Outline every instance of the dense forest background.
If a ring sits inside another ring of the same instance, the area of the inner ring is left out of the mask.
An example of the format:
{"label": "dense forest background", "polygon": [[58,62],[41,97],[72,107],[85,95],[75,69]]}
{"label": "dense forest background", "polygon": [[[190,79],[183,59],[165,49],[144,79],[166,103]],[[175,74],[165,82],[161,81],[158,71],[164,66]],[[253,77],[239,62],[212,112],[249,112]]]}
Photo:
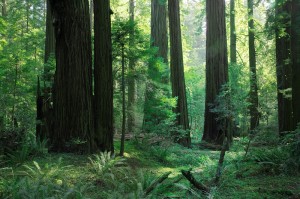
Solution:
{"label": "dense forest background", "polygon": [[300,198],[300,129],[297,125],[300,121],[300,19],[299,0],[167,0],[19,0],[1,0],[0,39],[0,197],[7,198],[228,198]]}

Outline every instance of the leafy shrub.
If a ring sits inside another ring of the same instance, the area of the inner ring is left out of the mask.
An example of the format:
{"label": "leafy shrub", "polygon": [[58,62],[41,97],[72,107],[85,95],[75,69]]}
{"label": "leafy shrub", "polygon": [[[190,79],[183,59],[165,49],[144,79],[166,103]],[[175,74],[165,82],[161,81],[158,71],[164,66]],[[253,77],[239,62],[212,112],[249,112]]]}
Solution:
{"label": "leafy shrub", "polygon": [[4,130],[0,132],[0,155],[6,155],[10,152],[18,150],[21,146],[24,141],[25,137],[25,130],[23,129],[19,129],[13,128],[15,129],[10,129]]}
{"label": "leafy shrub", "polygon": [[265,149],[259,149],[252,151],[252,153],[250,159],[251,159],[257,162],[261,165],[261,170],[262,168],[265,173],[279,174],[283,172],[284,172],[284,164],[287,160],[289,156],[288,151],[285,149],[281,147],[276,147],[278,148],[269,149],[263,148]]}
{"label": "leafy shrub", "polygon": [[298,126],[296,130],[286,135],[284,139],[284,142],[288,148],[289,154],[289,158],[285,164],[286,168],[290,174],[291,173],[300,172],[300,124],[298,124]]}

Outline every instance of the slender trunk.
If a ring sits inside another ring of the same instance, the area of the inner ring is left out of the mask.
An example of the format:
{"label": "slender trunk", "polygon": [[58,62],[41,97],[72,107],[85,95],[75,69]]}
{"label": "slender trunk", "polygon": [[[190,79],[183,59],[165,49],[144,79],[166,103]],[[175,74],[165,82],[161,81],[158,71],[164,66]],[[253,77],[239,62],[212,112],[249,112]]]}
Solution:
{"label": "slender trunk", "polygon": [[90,19],[91,29],[91,33],[93,31],[93,27],[94,23],[93,18],[94,9],[94,5],[93,1],[95,0],[90,0]]}
{"label": "slender trunk", "polygon": [[[276,24],[278,24],[276,31],[276,61],[277,85],[278,93],[277,91],[278,105],[278,115],[279,133],[292,130],[292,99],[287,97],[284,93],[286,90],[292,88],[292,63],[286,60],[291,60],[290,49],[291,51],[291,42],[290,37],[291,33],[291,29],[289,23],[291,17],[286,14],[291,12],[291,5],[289,1],[282,3],[282,0],[276,0]],[[282,34],[282,30],[284,30],[284,34]]]}
{"label": "slender trunk", "polygon": [[94,88],[95,98],[94,105],[95,121],[95,125],[96,143],[99,149],[103,151],[110,151],[114,154],[113,135],[113,95],[112,60],[112,48],[111,31],[110,0],[94,0],[94,31],[95,35],[94,42]]}
{"label": "slender trunk", "polygon": [[44,87],[43,91],[44,101],[42,105],[43,106],[42,110],[43,112],[44,113],[40,114],[38,109],[40,101],[40,96],[37,100],[37,117],[39,117],[39,113],[43,118],[38,119],[42,121],[42,125],[39,129],[37,126],[36,130],[37,138],[41,139],[48,138],[52,128],[53,130],[53,119],[52,115],[53,113],[51,109],[50,111],[51,103],[53,103],[52,94],[53,90],[52,86],[53,76],[50,72],[52,69],[53,71],[55,66],[53,66],[49,63],[49,59],[50,57],[54,58],[55,54],[55,36],[54,32],[53,19],[52,17],[50,1],[46,0],[46,35],[45,44],[44,67]]}
{"label": "slender trunk", "polygon": [[[50,0],[47,0],[47,4],[46,19],[46,35],[45,46],[45,50],[44,63],[47,63],[50,56],[55,54],[55,38],[54,31],[53,20],[51,10]],[[48,69],[44,68],[44,75],[47,76],[49,72],[50,69]]]}
{"label": "slender trunk", "polygon": [[29,14],[30,7],[29,0],[26,0],[26,33],[30,32],[29,31],[29,16],[30,12]]}
{"label": "slender trunk", "polygon": [[37,110],[36,113],[37,113],[36,118],[36,137],[37,141],[40,140],[46,139],[45,134],[41,134],[43,133],[42,127],[43,117],[43,98],[41,94],[40,79],[38,76],[37,84],[37,88],[36,103],[37,107],[36,105]]}
{"label": "slender trunk", "polygon": [[[135,124],[135,108],[134,110],[135,102],[135,98],[136,94],[135,89],[135,80],[134,76],[135,64],[135,59],[131,56],[129,60],[129,74],[128,85],[128,118],[127,120],[128,132],[133,132]],[[135,22],[134,15],[134,6],[135,2],[134,0],[130,0],[129,3],[129,10],[130,20],[133,24]],[[133,47],[135,45],[134,36],[134,29],[130,34],[129,48]]]}
{"label": "slender trunk", "polygon": [[300,55],[299,57],[300,51],[300,4],[299,0],[292,0],[292,19],[291,23],[292,31],[291,37],[292,43],[291,50],[292,48],[292,58],[293,80],[292,78],[293,84],[292,90],[293,106],[293,123],[294,129],[296,128],[300,121]]}
{"label": "slender trunk", "polygon": [[257,84],[256,65],[256,61],[255,40],[254,28],[253,11],[253,0],[248,0],[248,23],[249,43],[249,56],[250,76],[250,89],[249,98],[250,104],[249,108],[250,114],[250,130],[254,130],[259,124],[258,100],[258,88]]}
{"label": "slender trunk", "polygon": [[15,68],[15,77],[14,81],[13,96],[13,102],[14,100],[12,108],[11,120],[13,128],[17,128],[18,127],[17,122],[17,120],[15,116],[15,109],[17,101],[16,102],[17,98],[16,100],[17,88],[18,78],[19,72],[18,63],[16,63]]}
{"label": "slender trunk", "polygon": [[[50,137],[53,150],[60,151],[71,151],[90,152],[94,150],[94,128],[92,106],[92,61],[91,38],[89,15],[89,7],[88,0],[77,1],[69,0],[59,1],[61,0],[50,0],[53,16],[55,20],[55,24],[56,50],[56,71],[54,81],[54,129]],[[74,142],[74,140],[79,140],[81,143]]]}
{"label": "slender trunk", "polygon": [[188,114],[186,95],[186,91],[184,75],[183,54],[182,50],[181,29],[180,17],[179,0],[169,0],[168,3],[170,34],[170,41],[171,63],[171,74],[172,96],[177,98],[177,104],[175,110],[174,110],[177,115],[176,122],[178,127],[183,129],[187,131],[186,134],[176,138],[179,143],[185,146],[190,146],[191,143],[189,127]]}
{"label": "slender trunk", "polygon": [[125,108],[125,61],[124,48],[124,44],[122,44],[122,126],[121,143],[120,152],[120,156],[124,156],[125,140],[125,127],[126,115]]}
{"label": "slender trunk", "polygon": [[236,40],[236,36],[235,19],[235,0],[230,0],[230,60],[231,64],[236,64],[237,60],[237,53]]}
{"label": "slender trunk", "polygon": [[7,0],[2,0],[2,16],[5,17],[7,16],[6,1]]}

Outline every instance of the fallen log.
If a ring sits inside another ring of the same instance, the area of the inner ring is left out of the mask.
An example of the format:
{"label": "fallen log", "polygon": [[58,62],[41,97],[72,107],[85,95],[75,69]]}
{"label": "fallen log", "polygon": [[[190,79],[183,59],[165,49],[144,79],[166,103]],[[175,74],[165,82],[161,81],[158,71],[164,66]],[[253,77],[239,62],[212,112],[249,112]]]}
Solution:
{"label": "fallen log", "polygon": [[168,176],[173,172],[168,172],[166,173],[161,176],[156,180],[152,182],[150,186],[147,188],[146,189],[144,192],[143,198],[144,196],[144,198],[157,187],[157,185],[161,183],[168,178]]}
{"label": "fallen log", "polygon": [[181,170],[181,172],[186,179],[196,188],[204,193],[209,193],[210,191],[210,189],[202,183],[197,181],[192,174],[191,171],[189,171]]}

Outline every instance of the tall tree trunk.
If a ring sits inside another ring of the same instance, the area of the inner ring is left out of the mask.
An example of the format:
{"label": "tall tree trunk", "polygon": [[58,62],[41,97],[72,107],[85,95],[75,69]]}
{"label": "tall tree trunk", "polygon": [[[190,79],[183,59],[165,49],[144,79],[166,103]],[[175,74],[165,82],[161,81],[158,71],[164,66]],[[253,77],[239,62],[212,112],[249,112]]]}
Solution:
{"label": "tall tree trunk", "polygon": [[[131,56],[129,59],[129,71],[128,88],[128,117],[127,122],[128,130],[129,132],[133,132],[135,124],[135,108],[134,110],[135,102],[135,98],[136,94],[135,89],[135,80],[134,76],[135,64],[135,59]],[[135,22],[134,15],[135,2],[134,0],[130,0],[129,3],[129,10],[130,20],[133,24]],[[134,32],[133,30],[130,34],[129,48],[133,47],[135,45],[134,36]]]}
{"label": "tall tree trunk", "polygon": [[56,52],[56,71],[54,81],[54,107],[55,127],[51,135],[51,142],[53,146],[53,150],[63,151],[70,150],[79,150],[76,148],[68,147],[69,144],[78,139],[84,143],[82,150],[89,152],[93,150],[93,144],[94,128],[92,106],[92,61],[91,38],[89,15],[89,7],[88,0],[80,0],[76,1],[72,0],[50,0],[52,12],[55,20]]}
{"label": "tall tree trunk", "polygon": [[230,0],[230,60],[231,64],[236,64],[237,60],[237,56],[236,37],[235,17],[235,0]]}
{"label": "tall tree trunk", "polygon": [[36,139],[38,140],[42,140],[46,138],[44,133],[43,135],[42,132],[43,134],[42,126],[43,128],[42,122],[44,117],[43,112],[43,98],[41,94],[40,78],[38,76],[37,84],[36,107],[37,111],[36,109],[37,116],[36,114]]}
{"label": "tall tree trunk", "polygon": [[39,98],[37,102],[37,115],[40,115],[40,117],[43,117],[38,119],[42,121],[37,122],[37,125],[43,125],[40,127],[37,126],[36,130],[37,138],[41,140],[45,138],[49,137],[51,130],[53,127],[53,111],[50,107],[53,100],[52,97],[52,93],[53,89],[51,83],[52,85],[52,74],[50,74],[50,71],[54,69],[49,62],[48,63],[50,57],[54,58],[55,54],[55,37],[54,30],[53,21],[50,2],[49,0],[46,0],[46,36],[45,43],[44,66],[44,80],[43,99],[44,101],[42,105],[42,112],[44,113],[39,113],[39,108],[40,104],[41,96]]}
{"label": "tall tree trunk", "polygon": [[190,146],[191,142],[189,128],[188,113],[186,95],[186,91],[184,73],[183,56],[182,47],[181,32],[180,13],[179,4],[179,0],[168,0],[169,21],[170,31],[170,41],[171,63],[171,74],[172,96],[177,98],[177,105],[175,109],[175,113],[178,114],[176,119],[178,127],[182,128],[182,129],[187,131],[186,135],[184,135],[178,139],[179,143],[185,146]]}
{"label": "tall tree trunk", "polygon": [[291,11],[291,5],[289,1],[283,2],[280,0],[276,0],[276,22],[278,25],[276,31],[276,61],[277,85],[278,93],[277,91],[278,105],[278,116],[279,132],[290,131],[292,130],[292,99],[284,95],[284,90],[292,88],[292,65],[291,61],[286,61],[291,59],[291,53],[290,55],[291,47],[291,39],[290,41],[291,29],[289,24],[290,18],[289,14]]}
{"label": "tall tree trunk", "polygon": [[7,16],[6,1],[7,0],[2,0],[2,16],[5,17]]}
{"label": "tall tree trunk", "polygon": [[[146,85],[145,99],[144,110],[144,115],[143,128],[145,129],[149,126],[156,125],[166,119],[164,115],[158,114],[160,110],[155,110],[160,107],[160,100],[156,93],[163,92],[164,95],[168,96],[169,92],[164,88],[157,86],[162,83],[168,85],[169,83],[168,53],[168,45],[167,22],[167,5],[166,0],[151,0],[151,46],[159,48],[155,57],[156,59],[154,59],[149,62],[148,75],[149,80]],[[164,71],[160,71],[157,67],[157,61],[160,57],[166,65]]]}
{"label": "tall tree trunk", "polygon": [[[55,54],[55,38],[54,31],[53,20],[51,10],[50,0],[47,0],[47,4],[46,21],[46,33],[45,50],[44,63],[47,63],[50,56]],[[46,76],[49,72],[49,69],[44,68],[44,73]]]}
{"label": "tall tree trunk", "polygon": [[95,107],[94,105],[95,113],[95,126],[96,142],[99,148],[103,151],[103,150],[114,152],[113,139],[113,90],[112,67],[112,50],[111,29],[110,6],[110,0],[94,0],[94,29],[95,33],[94,46],[95,51],[94,54],[94,77]]}
{"label": "tall tree trunk", "polygon": [[[162,58],[164,63],[168,63],[168,44],[167,23],[167,12],[166,1],[164,0],[151,0],[151,38],[152,46],[158,48],[157,57],[161,57]],[[168,77],[163,78],[163,82],[167,84],[169,81]]]}
{"label": "tall tree trunk", "polygon": [[250,114],[250,130],[254,130],[259,124],[258,100],[258,88],[257,83],[256,66],[256,62],[255,41],[254,27],[253,12],[253,0],[248,0],[248,24],[249,44],[249,55],[250,75],[250,87],[249,100],[250,104],[249,108]]}
{"label": "tall tree trunk", "polygon": [[299,0],[292,0],[292,14],[291,19],[292,19],[291,23],[292,31],[291,37],[292,45],[291,47],[292,51],[292,61],[293,77],[292,81],[293,81],[292,93],[293,105],[293,118],[294,130],[300,121],[300,55],[300,4]]}
{"label": "tall tree trunk", "polygon": [[29,16],[30,12],[29,14],[30,10],[30,7],[29,0],[26,0],[26,33],[30,32],[29,31]]}
{"label": "tall tree trunk", "polygon": [[125,144],[125,123],[126,119],[125,102],[125,59],[124,48],[124,44],[122,44],[122,83],[121,87],[122,93],[122,124],[121,141],[120,152],[120,156],[124,156]]}
{"label": "tall tree trunk", "polygon": [[225,0],[206,0],[206,8],[207,28],[206,33],[207,37],[206,44],[206,89],[205,112],[204,132],[203,135],[202,140],[209,142],[215,143],[222,144],[227,130],[227,121],[218,120],[218,118],[223,116],[216,114],[218,113],[211,112],[210,108],[211,104],[215,104],[215,101],[221,90],[222,86],[228,82],[228,71],[227,48],[226,34],[225,11]]}
{"label": "tall tree trunk", "polygon": [[94,8],[94,4],[93,1],[95,0],[90,0],[90,17],[91,31],[92,33],[93,29],[94,21],[93,22],[94,17],[93,19]]}

